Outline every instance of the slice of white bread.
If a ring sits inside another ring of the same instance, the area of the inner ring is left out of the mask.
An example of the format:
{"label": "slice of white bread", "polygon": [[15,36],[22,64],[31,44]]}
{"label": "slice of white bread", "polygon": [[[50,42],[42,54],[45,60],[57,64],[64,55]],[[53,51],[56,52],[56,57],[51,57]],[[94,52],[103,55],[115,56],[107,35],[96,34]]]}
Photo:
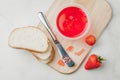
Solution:
{"label": "slice of white bread", "polygon": [[49,46],[49,47],[47,51],[46,52],[45,51],[43,55],[43,53],[31,52],[37,59],[38,60],[44,63],[48,63],[52,61],[54,56],[54,52],[55,54],[54,49],[51,45],[50,43]]}
{"label": "slice of white bread", "polygon": [[37,52],[43,52],[47,51],[48,47],[48,39],[44,32],[42,31],[38,28],[31,26],[27,26],[29,27],[16,28],[18,29],[13,30],[9,37],[8,43],[9,45],[10,46],[14,48],[23,49],[32,51]]}

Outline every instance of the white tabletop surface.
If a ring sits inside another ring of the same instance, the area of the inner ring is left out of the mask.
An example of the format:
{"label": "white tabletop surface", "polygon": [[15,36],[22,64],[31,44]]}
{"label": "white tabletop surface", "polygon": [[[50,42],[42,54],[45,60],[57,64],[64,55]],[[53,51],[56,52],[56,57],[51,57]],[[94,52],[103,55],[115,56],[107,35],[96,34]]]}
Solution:
{"label": "white tabletop surface", "polygon": [[108,60],[104,62],[104,64],[100,68],[88,71],[84,69],[85,61],[84,62],[80,68],[75,73],[68,75],[66,75],[59,73],[52,69],[48,66],[44,64],[39,63],[32,55],[27,52],[10,48],[11,47],[8,47],[7,39],[9,34],[11,30],[17,27],[21,27],[30,25],[37,26],[37,25],[39,22],[39,20],[37,16],[37,13],[40,11],[46,12],[47,10],[54,0],[0,0],[0,80],[120,80],[120,60],[119,62],[120,56],[120,0],[108,0],[108,1],[111,5],[113,9],[113,15],[112,19],[110,23],[101,36],[94,47],[90,53],[90,54],[95,53],[104,57]]}

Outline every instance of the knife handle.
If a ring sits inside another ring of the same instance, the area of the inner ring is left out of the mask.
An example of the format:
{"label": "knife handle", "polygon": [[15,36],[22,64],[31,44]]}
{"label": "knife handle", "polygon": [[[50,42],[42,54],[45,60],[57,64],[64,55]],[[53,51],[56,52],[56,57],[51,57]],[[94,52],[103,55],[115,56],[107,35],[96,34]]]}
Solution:
{"label": "knife handle", "polygon": [[70,67],[74,66],[75,65],[71,58],[69,56],[63,48],[61,44],[57,41],[55,42],[58,52],[60,53],[62,54],[60,54],[64,62]]}

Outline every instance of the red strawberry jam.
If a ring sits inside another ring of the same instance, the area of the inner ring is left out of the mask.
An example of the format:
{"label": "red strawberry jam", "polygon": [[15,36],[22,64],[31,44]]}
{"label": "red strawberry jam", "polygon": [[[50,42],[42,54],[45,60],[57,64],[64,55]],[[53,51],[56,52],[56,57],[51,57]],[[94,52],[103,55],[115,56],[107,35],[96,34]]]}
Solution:
{"label": "red strawberry jam", "polygon": [[85,12],[81,9],[77,7],[71,6],[69,7],[67,7],[62,10],[58,15],[57,18],[57,23],[56,21],[57,27],[60,32],[61,33],[65,36],[70,38],[74,38],[82,35],[86,29],[88,22],[87,16],[86,16]]}

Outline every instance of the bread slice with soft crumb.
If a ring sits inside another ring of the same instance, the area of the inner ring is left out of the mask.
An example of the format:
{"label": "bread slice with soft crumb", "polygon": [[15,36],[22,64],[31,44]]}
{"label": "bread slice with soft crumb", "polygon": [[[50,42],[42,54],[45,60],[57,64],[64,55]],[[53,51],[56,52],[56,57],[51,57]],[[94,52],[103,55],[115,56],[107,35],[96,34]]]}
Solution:
{"label": "bread slice with soft crumb", "polygon": [[38,28],[30,26],[26,27],[18,28],[12,31],[9,37],[8,43],[9,45],[10,46],[14,48],[23,49],[36,52],[43,52],[47,51],[48,47],[48,39],[44,32]]}
{"label": "bread slice with soft crumb", "polygon": [[31,52],[37,59],[38,60],[44,63],[48,63],[51,62],[54,57],[54,52],[55,54],[54,49],[49,43],[49,47],[47,51],[43,53]]}

